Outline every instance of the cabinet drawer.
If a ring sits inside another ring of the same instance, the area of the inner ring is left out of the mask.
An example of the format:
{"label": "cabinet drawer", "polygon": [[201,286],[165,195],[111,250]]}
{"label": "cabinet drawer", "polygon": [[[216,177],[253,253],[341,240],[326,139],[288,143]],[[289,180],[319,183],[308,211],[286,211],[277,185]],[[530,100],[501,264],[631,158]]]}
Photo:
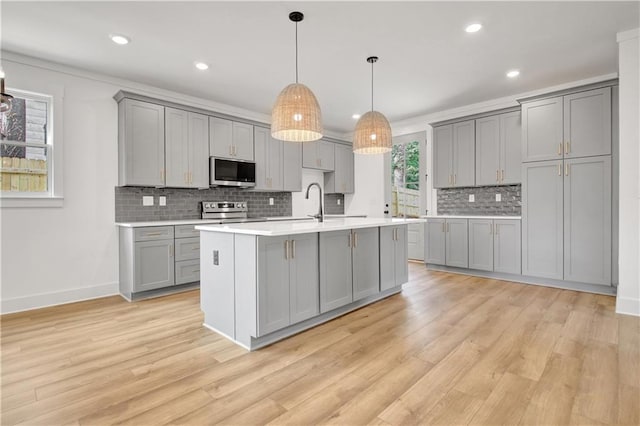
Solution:
{"label": "cabinet drawer", "polygon": [[195,229],[195,225],[178,225],[180,226],[175,226],[175,237],[176,239],[180,238],[199,237],[199,231]]}
{"label": "cabinet drawer", "polygon": [[134,231],[135,241],[149,241],[153,240],[174,239],[174,226],[163,226],[161,227],[146,227],[136,228]]}
{"label": "cabinet drawer", "polygon": [[200,279],[200,262],[198,258],[193,260],[176,261],[175,266],[175,281],[176,285],[199,281]]}
{"label": "cabinet drawer", "polygon": [[183,238],[175,240],[175,257],[176,261],[190,260],[195,259],[199,259],[200,249],[200,237],[192,237],[190,238]]}

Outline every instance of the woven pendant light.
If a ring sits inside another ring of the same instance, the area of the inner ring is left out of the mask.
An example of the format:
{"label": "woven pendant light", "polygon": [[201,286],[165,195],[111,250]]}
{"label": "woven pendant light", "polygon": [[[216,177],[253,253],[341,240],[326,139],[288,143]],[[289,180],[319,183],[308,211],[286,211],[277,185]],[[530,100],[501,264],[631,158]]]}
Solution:
{"label": "woven pendant light", "polygon": [[392,145],[392,134],[390,124],[383,114],[373,109],[373,65],[379,58],[374,56],[367,58],[367,62],[371,64],[371,110],[362,116],[358,121],[354,132],[353,147],[353,152],[360,154],[383,154],[391,151]]}
{"label": "woven pendant light", "polygon": [[296,24],[296,83],[289,85],[283,89],[277,98],[272,110],[271,131],[272,138],[293,142],[303,142],[314,141],[322,138],[323,132],[320,106],[313,92],[306,86],[298,82],[298,56],[297,33],[297,23],[303,20],[304,16],[301,12],[293,12],[289,14],[289,19]]}

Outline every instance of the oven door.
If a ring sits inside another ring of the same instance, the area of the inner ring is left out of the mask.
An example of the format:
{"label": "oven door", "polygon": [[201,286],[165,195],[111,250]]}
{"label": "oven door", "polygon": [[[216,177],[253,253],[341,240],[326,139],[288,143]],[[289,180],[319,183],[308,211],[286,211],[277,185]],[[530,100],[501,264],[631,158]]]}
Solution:
{"label": "oven door", "polygon": [[225,159],[210,157],[210,186],[224,186],[251,187],[255,186],[255,162]]}

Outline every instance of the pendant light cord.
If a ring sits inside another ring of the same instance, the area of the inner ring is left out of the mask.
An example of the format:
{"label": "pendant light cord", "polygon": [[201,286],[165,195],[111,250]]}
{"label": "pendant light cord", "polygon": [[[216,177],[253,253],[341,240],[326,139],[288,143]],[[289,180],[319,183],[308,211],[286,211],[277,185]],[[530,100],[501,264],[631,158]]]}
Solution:
{"label": "pendant light cord", "polygon": [[295,48],[296,66],[295,68],[296,72],[296,84],[298,84],[298,22],[296,22],[295,25]]}
{"label": "pendant light cord", "polygon": [[373,73],[373,66],[374,62],[372,60],[371,65],[371,110],[373,113],[374,107],[373,108],[374,103],[373,101],[374,99],[373,91],[374,89],[374,83],[373,78],[374,80]]}

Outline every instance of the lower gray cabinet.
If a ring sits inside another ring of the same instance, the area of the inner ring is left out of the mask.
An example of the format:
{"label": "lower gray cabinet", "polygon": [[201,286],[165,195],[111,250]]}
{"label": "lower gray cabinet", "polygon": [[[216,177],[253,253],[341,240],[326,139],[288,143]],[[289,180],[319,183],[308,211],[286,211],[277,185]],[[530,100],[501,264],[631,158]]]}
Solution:
{"label": "lower gray cabinet", "polygon": [[375,228],[354,229],[352,232],[352,257],[353,279],[353,301],[358,300],[380,292],[379,258],[379,232],[377,227]]}
{"label": "lower gray cabinet", "polygon": [[521,223],[519,220],[495,219],[493,229],[494,236],[493,253],[493,270],[497,272],[517,274],[521,274]]}
{"label": "lower gray cabinet", "polygon": [[407,225],[395,226],[380,227],[380,287],[382,291],[404,284],[408,281],[408,263],[407,240]]}
{"label": "lower gray cabinet", "polygon": [[469,268],[474,269],[488,271],[493,271],[494,267],[494,225],[492,219],[469,219],[468,224],[469,240],[468,244],[469,260]]}
{"label": "lower gray cabinet", "polygon": [[200,262],[199,258],[197,259],[178,261],[175,262],[175,284],[177,285],[195,282],[200,280]]}
{"label": "lower gray cabinet", "polygon": [[430,218],[425,225],[425,263],[428,263],[440,265],[445,265],[445,249],[446,223],[445,219],[432,219]]}
{"label": "lower gray cabinet", "polygon": [[446,219],[446,226],[445,247],[446,251],[445,256],[446,265],[455,267],[468,268],[468,234],[467,219]]}
{"label": "lower gray cabinet", "polygon": [[353,301],[352,273],[352,264],[351,251],[352,237],[351,230],[340,230],[320,233],[320,239],[319,243],[320,251],[319,255],[320,263],[320,309],[321,313],[327,312],[350,303]]}
{"label": "lower gray cabinet", "polygon": [[133,291],[138,292],[150,290],[174,285],[175,281],[174,274],[174,239],[169,240],[156,240],[135,242],[133,266],[134,274]]}
{"label": "lower gray cabinet", "polygon": [[257,336],[262,336],[317,315],[319,311],[318,252],[318,235],[314,233],[289,236],[273,237],[258,237],[258,246],[257,308],[258,312]]}

